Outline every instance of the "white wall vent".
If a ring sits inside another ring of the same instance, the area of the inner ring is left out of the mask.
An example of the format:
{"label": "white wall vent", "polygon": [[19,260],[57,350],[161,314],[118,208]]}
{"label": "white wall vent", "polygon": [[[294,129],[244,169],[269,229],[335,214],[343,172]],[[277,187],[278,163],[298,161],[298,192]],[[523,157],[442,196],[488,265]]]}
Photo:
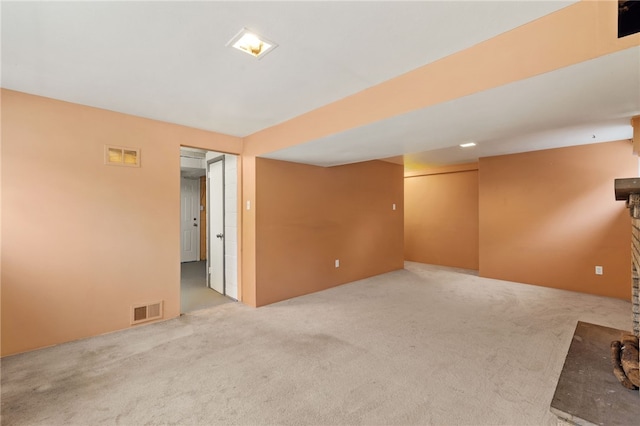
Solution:
{"label": "white wall vent", "polygon": [[156,302],[147,304],[133,305],[131,308],[131,325],[163,318],[163,301]]}
{"label": "white wall vent", "polygon": [[105,164],[109,165],[113,165],[133,167],[140,167],[140,148],[130,148],[117,146],[105,145]]}

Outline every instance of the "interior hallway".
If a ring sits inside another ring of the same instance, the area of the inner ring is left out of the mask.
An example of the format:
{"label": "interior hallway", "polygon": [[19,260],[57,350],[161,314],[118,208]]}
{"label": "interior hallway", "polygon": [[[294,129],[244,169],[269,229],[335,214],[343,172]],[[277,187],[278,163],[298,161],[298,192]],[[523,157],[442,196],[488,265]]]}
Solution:
{"label": "interior hallway", "polygon": [[629,330],[631,319],[631,303],[621,300],[482,278],[459,270],[407,262],[405,269],[256,309],[237,303],[229,303],[164,322],[134,328],[2,359],[2,424],[79,425],[107,423],[132,425],[151,424],[476,424],[558,424],[548,407],[578,320]]}
{"label": "interior hallway", "polygon": [[215,291],[207,286],[206,277],[206,261],[200,261],[196,262],[187,262],[181,263],[181,313],[188,313],[197,310],[211,307],[226,303],[232,302],[233,300]]}

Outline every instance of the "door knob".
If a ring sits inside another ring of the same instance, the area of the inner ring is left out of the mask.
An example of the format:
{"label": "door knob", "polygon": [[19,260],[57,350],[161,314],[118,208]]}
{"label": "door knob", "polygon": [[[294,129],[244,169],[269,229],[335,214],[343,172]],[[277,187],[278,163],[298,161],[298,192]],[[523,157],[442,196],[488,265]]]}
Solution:
{"label": "door knob", "polygon": [[220,234],[216,234],[216,238],[222,239],[223,238],[223,234],[221,232]]}
{"label": "door knob", "polygon": [[194,223],[193,226],[196,227],[198,226],[197,223]]}

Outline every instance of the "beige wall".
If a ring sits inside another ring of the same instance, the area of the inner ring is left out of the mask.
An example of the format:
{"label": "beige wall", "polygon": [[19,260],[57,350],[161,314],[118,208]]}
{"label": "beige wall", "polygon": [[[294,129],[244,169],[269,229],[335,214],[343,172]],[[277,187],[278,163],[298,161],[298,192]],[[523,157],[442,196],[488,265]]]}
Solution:
{"label": "beige wall", "polygon": [[241,300],[250,306],[256,307],[256,244],[255,240],[256,230],[256,217],[255,212],[256,202],[256,158],[252,156],[242,156],[242,198],[240,210],[242,213],[242,275]]}
{"label": "beige wall", "polygon": [[[163,300],[165,304],[165,318],[179,316],[179,148],[180,144],[233,153],[242,152],[241,139],[6,90],[2,90],[2,313],[2,351],[4,355],[129,327],[130,305]],[[141,148],[141,168],[136,168],[103,165],[105,143]]]}
{"label": "beige wall", "polygon": [[[630,299],[630,220],[624,203],[615,201],[613,180],[617,178],[638,176],[638,159],[632,155],[630,141],[613,142],[494,157],[482,158],[479,164],[479,255],[481,276],[626,299]],[[598,276],[593,273],[596,265],[604,266],[604,275]]]}
{"label": "beige wall", "polygon": [[[180,144],[239,154],[242,143],[240,139],[6,90],[2,90],[2,197],[3,209],[2,270],[2,351],[5,355],[129,327],[130,305],[161,300],[165,301],[165,319],[179,315],[179,148]],[[252,239],[243,238],[242,277],[249,285],[241,287],[243,302],[254,307],[402,267],[402,166],[380,162],[326,169],[261,159],[261,200],[256,203],[256,158],[245,155],[242,159],[243,182],[242,224],[249,236],[256,230],[256,205],[263,205],[260,242],[300,238],[297,232],[269,235],[277,226],[289,226],[281,220],[272,221],[268,216],[289,217],[271,202],[273,194],[284,197],[299,208],[318,201],[322,207],[306,218],[309,228],[331,221],[329,234],[319,235],[308,247],[309,258],[329,260],[327,275],[315,273],[302,285],[292,284],[308,273],[303,262],[290,270],[276,269],[274,260],[301,253],[300,246],[282,246],[280,251],[257,251]],[[103,162],[104,143],[141,148],[142,168],[105,166]],[[274,183],[284,176],[287,184],[304,180],[306,191],[282,193],[282,185]],[[256,254],[261,256],[260,280],[256,280]],[[343,264],[337,270],[332,266],[336,254]],[[246,201],[251,201],[251,210],[246,210]],[[260,299],[256,293],[260,282]]]}
{"label": "beige wall", "polygon": [[[2,351],[4,355],[129,327],[130,304],[165,300],[165,319],[179,315],[179,144],[239,154],[243,143],[236,138],[5,90],[2,94]],[[624,298],[628,298],[629,227],[625,204],[613,201],[613,178],[637,175],[637,162],[627,141],[481,159],[480,164],[480,237],[479,244],[480,272],[484,276]],[[402,267],[404,206],[402,167],[388,162],[371,162],[325,169],[246,156],[242,156],[243,230],[242,301],[256,307]],[[407,229],[422,226],[414,213],[422,207],[412,194],[423,193],[447,203],[437,214],[453,218],[453,213],[472,206],[455,205],[461,200],[446,200],[446,191],[465,191],[472,200],[474,172],[453,173],[446,168],[424,178],[407,178],[407,200]],[[103,164],[104,143],[142,148],[142,168],[109,167]],[[414,258],[419,261],[473,268],[473,250],[446,250],[435,260]],[[596,264],[604,266],[605,274],[599,278],[592,273]],[[408,237],[409,253],[417,242]],[[337,270],[332,263],[337,257],[342,263]],[[464,232],[473,233],[470,220]],[[442,241],[447,239],[446,232],[437,236]]]}
{"label": "beige wall", "polygon": [[[2,318],[2,354],[7,354],[127,327],[130,304],[165,299],[167,318],[178,314],[179,242],[179,144],[232,153],[242,153],[242,234],[241,289],[244,302],[253,306],[324,286],[314,282],[306,290],[286,285],[283,290],[275,287],[269,264],[259,278],[264,241],[257,234],[269,235],[255,208],[275,187],[256,188],[256,156],[409,111],[419,109],[634,46],[640,42],[640,34],[619,39],[615,38],[616,2],[583,1],[548,16],[366,90],[250,136],[244,140],[216,134],[3,90],[2,95]],[[107,167],[101,163],[105,142],[142,148],[142,169]],[[367,254],[363,243],[373,237],[366,232],[355,233],[361,252],[348,259],[327,285],[333,285],[373,271],[360,257]],[[316,226],[330,225],[324,215],[314,216]],[[356,274],[348,268],[360,261],[363,269]],[[367,202],[366,190],[353,196]],[[358,231],[371,228],[352,221]],[[252,203],[252,210],[244,208],[248,200]],[[394,239],[383,244],[402,244]]]}
{"label": "beige wall", "polygon": [[[640,34],[617,39],[617,3],[613,1],[581,1],[537,20],[407,73],[244,138],[243,156],[250,162],[260,155],[374,122],[388,117],[423,108],[541,74],[638,45],[640,41]],[[243,282],[247,303],[251,305],[256,295],[255,258],[256,232],[254,212],[245,210],[243,233]],[[256,197],[254,164],[249,164],[243,177],[243,203]]]}
{"label": "beige wall", "polygon": [[[376,161],[329,168],[324,168],[258,158],[256,170],[257,193],[256,206],[256,260],[257,302],[258,306],[324,289],[363,278],[403,268],[403,166],[380,161]],[[340,268],[334,266],[335,258],[340,260]],[[395,202],[397,210],[391,209]]]}
{"label": "beige wall", "polygon": [[405,259],[411,261],[478,270],[478,178],[477,163],[469,166],[429,171],[405,177],[405,216],[404,233],[405,237],[404,250]]}

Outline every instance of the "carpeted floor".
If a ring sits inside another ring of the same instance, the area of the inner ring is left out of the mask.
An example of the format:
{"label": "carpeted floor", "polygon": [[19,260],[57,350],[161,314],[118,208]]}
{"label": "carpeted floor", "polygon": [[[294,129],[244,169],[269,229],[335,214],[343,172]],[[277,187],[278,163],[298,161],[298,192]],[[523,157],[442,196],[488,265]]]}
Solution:
{"label": "carpeted floor", "polygon": [[2,425],[86,425],[109,424],[252,425],[285,424],[343,425],[347,424],[526,425],[558,424],[548,409],[577,320],[628,330],[632,305],[624,301],[481,278],[465,272],[408,262],[405,269],[257,309],[237,303],[225,304],[167,321],[2,359]]}
{"label": "carpeted floor", "polygon": [[181,313],[188,313],[197,310],[211,307],[226,303],[232,302],[233,300],[215,291],[207,286],[206,277],[206,261],[200,261],[196,262],[189,262],[181,263]]}

